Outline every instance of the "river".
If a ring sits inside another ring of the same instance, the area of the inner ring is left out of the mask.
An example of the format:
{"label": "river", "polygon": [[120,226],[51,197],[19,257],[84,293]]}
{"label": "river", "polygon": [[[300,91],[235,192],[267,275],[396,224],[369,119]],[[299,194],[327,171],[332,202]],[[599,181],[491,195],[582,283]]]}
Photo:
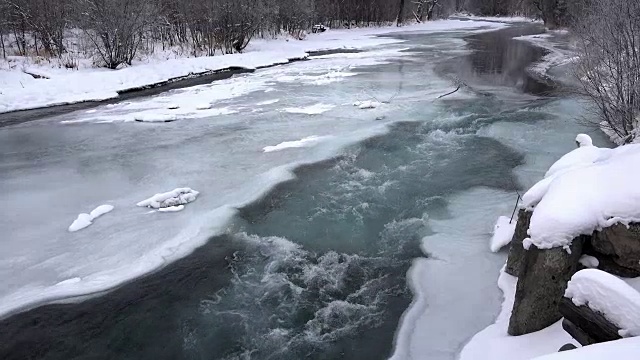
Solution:
{"label": "river", "polygon": [[[0,129],[0,148],[6,155],[0,180],[8,193],[3,202],[27,208],[43,200],[67,199],[73,204],[52,220],[41,220],[59,226],[89,199],[111,199],[117,205],[154,192],[168,190],[180,180],[204,194],[174,221],[152,220],[138,208],[108,215],[86,230],[98,244],[60,236],[22,250],[6,243],[3,250],[16,252],[17,261],[0,263],[2,276],[11,276],[31,250],[42,260],[25,267],[22,280],[51,277],[53,282],[110,267],[117,269],[148,252],[153,237],[175,237],[194,222],[193,212],[209,212],[227,203],[236,208],[221,221],[212,214],[198,220],[224,224],[215,231],[206,227],[198,231],[207,240],[189,255],[161,252],[179,259],[149,275],[142,276],[107,293],[78,302],[44,305],[0,321],[0,359],[383,359],[394,355],[398,358],[453,359],[470,336],[493,322],[502,297],[495,283],[506,254],[488,252],[491,225],[499,215],[510,215],[516,192],[530,186],[558,156],[572,148],[575,133],[588,130],[573,120],[582,112],[580,101],[555,91],[558,85],[540,82],[525,70],[545,52],[513,37],[542,31],[537,25],[518,25],[489,33],[402,33],[391,35],[405,42],[373,50],[379,55],[331,54],[281,68],[265,69],[229,80],[220,91],[239,91],[238,96],[219,100],[229,108],[244,110],[204,119],[180,119],[169,123],[103,122],[163,103],[207,91],[208,86],[177,90],[172,93],[58,116]],[[262,154],[260,147],[312,136],[320,138],[317,145]],[[18,213],[3,220],[17,243],[43,234],[9,225],[23,222]],[[353,100],[380,99],[380,108],[368,111],[350,105]],[[328,110],[315,114],[290,112],[319,102]],[[50,207],[32,212],[33,218],[52,219]],[[60,277],[50,271],[68,263],[76,263]],[[92,258],[90,247],[106,247],[104,257]],[[17,280],[4,286],[6,291],[21,289]],[[101,242],[116,237],[120,240],[111,248]],[[459,85],[461,90],[438,100]],[[50,250],[60,255],[48,262]],[[605,140],[594,134],[596,143]]]}

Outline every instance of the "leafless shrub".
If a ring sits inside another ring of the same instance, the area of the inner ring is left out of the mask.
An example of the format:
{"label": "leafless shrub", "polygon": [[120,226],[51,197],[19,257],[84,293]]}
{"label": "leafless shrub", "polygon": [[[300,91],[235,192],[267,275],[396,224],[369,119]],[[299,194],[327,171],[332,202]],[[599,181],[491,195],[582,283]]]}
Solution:
{"label": "leafless shrub", "polygon": [[80,11],[78,21],[86,35],[92,42],[98,55],[104,63],[105,67],[113,69],[124,63],[130,65],[135,56],[143,37],[145,28],[152,17],[153,7],[143,0],[75,0]]}
{"label": "leafless shrub", "polygon": [[616,135],[625,142],[633,139],[640,117],[640,2],[624,0],[609,0],[592,3],[584,9],[581,17],[577,19],[575,26],[580,56],[576,69],[576,75],[581,85],[582,94],[592,100],[606,130]]}

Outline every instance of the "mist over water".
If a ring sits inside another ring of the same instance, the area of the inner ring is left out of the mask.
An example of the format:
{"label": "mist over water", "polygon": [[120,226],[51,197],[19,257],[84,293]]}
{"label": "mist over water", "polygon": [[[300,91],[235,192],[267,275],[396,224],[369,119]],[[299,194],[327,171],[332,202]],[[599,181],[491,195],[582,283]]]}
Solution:
{"label": "mist over water", "polygon": [[[389,101],[393,111],[383,114],[389,122],[388,132],[345,147],[336,157],[295,170],[296,179],[280,184],[266,196],[240,209],[225,234],[212,237],[201,249],[159,271],[99,297],[76,304],[49,305],[0,322],[0,359],[42,358],[47,359],[113,358],[126,359],[382,359],[392,355],[396,330],[413,297],[406,274],[417,259],[430,259],[430,249],[422,239],[437,236],[445,240],[431,249],[465,247],[465,243],[447,235],[445,223],[458,222],[458,228],[477,226],[459,213],[468,205],[477,213],[486,210],[489,223],[496,214],[471,190],[479,188],[506,194],[522,187],[523,178],[513,170],[527,165],[524,151],[501,138],[505,135],[521,138],[517,131],[529,125],[554,132],[554,99],[535,97],[549,88],[525,75],[526,65],[542,56],[542,52],[522,43],[507,45],[512,30],[496,35],[476,35],[470,40],[476,53],[463,55],[462,34],[403,34],[410,56],[358,69],[359,74],[336,84],[338,93],[352,86]],[[473,328],[489,325],[499,303],[499,289],[493,288],[481,294],[472,294],[475,302],[489,309],[476,319],[464,319],[458,325],[455,342],[432,358],[451,358],[462,341],[473,335]],[[433,102],[442,89],[428,86],[454,76],[464,80],[471,90],[460,96]],[[500,267],[503,255],[488,255],[489,226],[484,250],[470,250],[473,257],[485,259],[491,269]],[[557,132],[571,134],[576,128],[564,125]],[[475,275],[494,280],[498,273],[489,272]],[[248,121],[243,126],[269,127],[268,121],[255,126]],[[313,95],[323,96],[318,90],[307,90]],[[525,34],[539,30],[524,27]],[[230,107],[242,98],[228,100]],[[458,197],[466,193],[462,207]],[[436,332],[442,324],[430,325]],[[446,287],[433,290],[446,293]]]}

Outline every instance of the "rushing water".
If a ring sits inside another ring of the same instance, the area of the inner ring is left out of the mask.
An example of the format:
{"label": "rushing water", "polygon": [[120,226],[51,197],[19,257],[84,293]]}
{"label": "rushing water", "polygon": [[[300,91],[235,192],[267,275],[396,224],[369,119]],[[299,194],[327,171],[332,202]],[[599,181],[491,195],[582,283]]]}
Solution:
{"label": "rushing water", "polygon": [[[405,276],[416,258],[430,258],[421,250],[422,240],[445,230],[432,224],[458,220],[458,227],[474,226],[452,210],[452,197],[476,189],[491,189],[504,194],[523,187],[523,178],[513,171],[526,163],[523,145],[504,138],[504,128],[511,135],[532,125],[552,131],[573,134],[577,126],[554,125],[556,100],[531,95],[549,95],[552,87],[530,77],[525,70],[530,63],[539,59],[544,53],[522,42],[508,41],[511,36],[539,31],[536,27],[519,27],[499,32],[475,35],[467,39],[472,53],[438,57],[438,39],[456,35],[401,34],[413,56],[359,70],[367,82],[393,81],[396,94],[413,94],[389,116],[397,117],[386,132],[346,148],[335,158],[295,169],[296,179],[281,184],[258,201],[242,207],[224,235],[214,237],[190,255],[153,274],[131,282],[103,296],[75,304],[47,305],[0,322],[0,359],[57,359],[382,359],[392,355],[395,330],[413,298]],[[452,346],[429,358],[451,358],[462,342],[480,328],[490,323],[499,303],[499,291],[494,287],[483,294],[472,294],[486,310],[476,318],[461,319]],[[424,78],[426,68],[434,68],[441,78],[462,80],[469,95],[442,99],[434,109],[432,98],[420,98],[421,82],[437,80]],[[485,254],[487,247],[471,255],[487,259],[489,271],[474,275],[494,280],[504,256]],[[485,210],[485,203],[469,204]],[[429,324],[436,331],[442,324]]]}

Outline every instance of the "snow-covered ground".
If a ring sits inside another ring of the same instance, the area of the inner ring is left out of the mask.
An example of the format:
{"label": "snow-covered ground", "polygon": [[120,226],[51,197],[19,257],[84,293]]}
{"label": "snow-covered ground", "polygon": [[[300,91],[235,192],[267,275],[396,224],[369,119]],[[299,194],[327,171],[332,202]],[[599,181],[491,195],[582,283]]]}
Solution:
{"label": "snow-covered ground", "polygon": [[[467,21],[440,21],[406,28],[362,29],[352,31],[332,31],[298,42],[255,43],[252,51],[238,56],[191,59],[127,68],[113,72],[98,70],[63,73],[41,83],[25,84],[25,89],[2,94],[3,103],[34,106],[61,100],[56,95],[69,90],[83,100],[88,93],[71,89],[105,89],[114,84],[128,87],[127,76],[140,83],[150,80],[143,73],[161,67],[159,76],[183,74],[184,68],[168,66],[185,62],[200,69],[223,65],[237,65],[236,61],[256,56],[251,65],[269,58],[260,46],[283,49],[278,54],[312,49],[368,46],[363,53],[325,55],[313,60],[260,70],[211,84],[171,91],[157,96],[103,106],[62,116],[0,129],[2,203],[11,208],[0,220],[4,241],[0,242],[0,277],[7,280],[0,285],[0,316],[51,301],[100,292],[152,271],[188,254],[215,234],[226,231],[238,208],[262,196],[274,186],[295,176],[291,171],[298,165],[320,161],[336,155],[345,146],[386,131],[389,123],[404,119],[394,115],[414,102],[422,102],[450,90],[451,83],[434,75],[432,67],[435,62],[415,58],[393,39],[370,36],[394,31],[437,32],[447,30],[472,32],[498,28],[505,24]],[[198,200],[188,204],[182,211],[168,215],[135,206],[152,194],[188,184],[200,192]],[[118,211],[103,217],[82,231],[68,233],[67,226],[80,212],[106,202],[116,207]],[[435,60],[459,55],[466,44],[459,38],[438,34],[429,40],[439,51],[426,54]],[[400,57],[425,64],[418,76],[406,77],[393,66],[384,72],[366,71],[387,64]],[[381,99],[396,98],[390,103],[364,112],[351,104],[368,98],[365,94],[372,94]],[[314,146],[292,147],[273,153],[264,151],[265,147],[303,139],[316,135]],[[282,109],[307,107],[319,103],[334,105],[332,109],[317,115],[289,113]],[[120,122],[141,117],[147,120],[168,118],[180,121],[164,123]],[[403,83],[411,89],[398,95],[397,83]],[[332,78],[331,91],[326,88],[327,82],[316,82],[321,78]],[[421,107],[419,116],[427,116],[434,109]],[[356,74],[351,76],[333,76],[338,71]],[[41,204],[55,204],[55,211]]]}
{"label": "snow-covered ground", "polygon": [[[286,39],[252,41],[244,53],[221,56],[171,59],[162,61],[156,59],[146,63],[139,63],[119,70],[93,69],[70,70],[51,67],[45,64],[39,65],[18,66],[10,70],[0,68],[0,112],[4,112],[42,107],[53,105],[95,100],[103,100],[117,97],[119,91],[138,88],[190,75],[234,67],[240,67],[250,69],[286,63],[293,59],[307,58],[308,52],[332,49],[359,49],[400,42],[396,39],[375,37],[378,35],[403,31],[453,31],[483,27],[500,27],[500,24],[478,21],[442,20],[402,27],[367,28],[346,30],[331,30],[324,33],[310,35],[303,41]],[[323,79],[311,79],[322,83],[329,83],[342,75],[338,73],[325,74]],[[40,74],[48,78],[35,79],[22,71]]]}

